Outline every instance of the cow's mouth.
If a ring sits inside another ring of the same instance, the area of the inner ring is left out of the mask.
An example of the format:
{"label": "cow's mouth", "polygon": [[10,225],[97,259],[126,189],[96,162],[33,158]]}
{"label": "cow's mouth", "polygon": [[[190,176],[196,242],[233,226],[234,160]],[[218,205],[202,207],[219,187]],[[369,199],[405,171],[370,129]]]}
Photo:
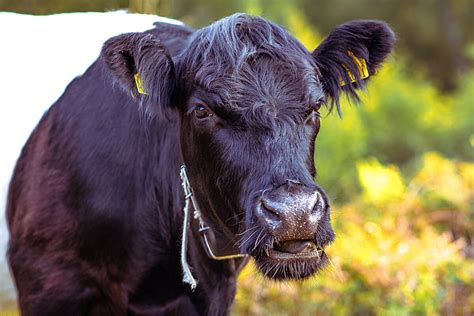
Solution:
{"label": "cow's mouth", "polygon": [[295,259],[299,258],[303,259],[308,258],[313,258],[317,260],[321,259],[324,249],[320,246],[316,245],[315,241],[307,240],[289,240],[284,242],[274,243],[273,248],[269,250],[268,255],[270,258],[277,259]]}
{"label": "cow's mouth", "polygon": [[317,273],[323,269],[328,263],[328,258],[324,251],[324,247],[313,240],[300,240],[288,240],[275,242],[262,253],[254,257],[256,260],[257,266],[264,276],[274,280],[289,280],[304,279]]}

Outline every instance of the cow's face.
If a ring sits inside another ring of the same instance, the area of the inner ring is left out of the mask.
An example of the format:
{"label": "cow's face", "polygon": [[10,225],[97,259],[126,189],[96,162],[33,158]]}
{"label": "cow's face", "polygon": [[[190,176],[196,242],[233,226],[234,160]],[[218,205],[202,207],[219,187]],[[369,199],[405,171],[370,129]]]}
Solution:
{"label": "cow's face", "polygon": [[[178,67],[186,97],[183,103],[181,136],[183,155],[189,170],[190,178],[201,208],[206,211],[207,221],[227,227],[233,236],[232,240],[240,250],[253,256],[264,275],[275,278],[303,278],[313,273],[326,262],[326,256],[322,250],[334,237],[329,218],[329,204],[325,192],[314,183],[315,170],[313,144],[319,129],[319,107],[327,101],[318,76],[315,60],[303,46],[281,29],[263,20],[244,16],[235,16],[199,31]],[[267,43],[272,35],[273,45]]]}
{"label": "cow's face", "polygon": [[[393,34],[384,23],[371,21],[358,21],[339,26],[312,55],[296,40],[281,28],[261,18],[236,14],[197,32],[186,50],[172,62],[157,39],[145,38],[157,44],[144,44],[129,55],[152,55],[146,67],[154,67],[156,75],[145,79],[147,90],[151,90],[151,98],[165,106],[178,108],[181,119],[181,149],[195,195],[208,225],[234,243],[237,249],[254,257],[261,272],[268,277],[275,279],[300,279],[314,274],[326,264],[327,257],[323,249],[335,238],[330,222],[330,208],[328,199],[322,188],[315,184],[314,143],[320,127],[319,108],[330,99],[337,104],[341,88],[356,98],[356,89],[362,86],[364,73],[373,74],[393,46]],[[145,66],[138,65],[132,74]],[[152,56],[158,52],[161,57]]]}

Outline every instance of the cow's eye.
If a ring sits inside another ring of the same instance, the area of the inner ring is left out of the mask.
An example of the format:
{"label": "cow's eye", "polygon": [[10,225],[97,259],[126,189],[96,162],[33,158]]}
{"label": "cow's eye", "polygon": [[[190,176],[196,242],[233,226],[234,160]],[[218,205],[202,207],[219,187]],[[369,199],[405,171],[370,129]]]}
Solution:
{"label": "cow's eye", "polygon": [[321,107],[321,106],[325,104],[325,100],[323,99],[319,99],[314,105],[313,103],[312,110],[318,112]]}
{"label": "cow's eye", "polygon": [[324,103],[325,105],[325,103],[324,99],[321,99],[311,105],[307,111],[307,120],[314,121],[312,120],[317,119],[320,117],[319,110]]}
{"label": "cow's eye", "polygon": [[312,104],[307,112],[306,121],[305,119],[305,124],[309,124],[314,125],[318,124],[320,117],[319,108],[320,110],[321,106],[325,104],[325,100],[326,99],[322,98],[316,102]]}
{"label": "cow's eye", "polygon": [[203,105],[197,105],[194,109],[194,114],[197,119],[204,119],[212,115],[211,111],[205,106]]}

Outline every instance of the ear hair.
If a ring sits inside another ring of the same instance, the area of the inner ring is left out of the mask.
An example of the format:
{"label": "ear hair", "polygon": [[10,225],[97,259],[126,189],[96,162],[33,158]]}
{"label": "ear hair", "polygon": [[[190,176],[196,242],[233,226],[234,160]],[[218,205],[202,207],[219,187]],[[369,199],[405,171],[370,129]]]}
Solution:
{"label": "ear hair", "polygon": [[[323,88],[325,92],[332,100],[331,109],[335,104],[340,114],[339,100],[341,91],[345,92],[351,99],[357,102],[360,100],[357,91],[365,86],[365,82],[375,73],[387,56],[392,51],[395,41],[395,35],[388,25],[382,21],[368,20],[356,20],[338,26],[322,43],[313,53],[322,78]],[[360,65],[354,57],[365,60],[369,77],[366,79],[362,78]],[[341,87],[341,82],[345,83]]]}
{"label": "ear hair", "polygon": [[134,98],[138,99],[141,104],[145,106],[145,110],[153,115],[162,114],[165,109],[171,106],[171,96],[173,92],[175,84],[175,71],[173,62],[167,50],[162,44],[160,40],[151,34],[141,33],[127,33],[112,38],[106,41],[102,47],[101,57],[107,67],[124,90]]}

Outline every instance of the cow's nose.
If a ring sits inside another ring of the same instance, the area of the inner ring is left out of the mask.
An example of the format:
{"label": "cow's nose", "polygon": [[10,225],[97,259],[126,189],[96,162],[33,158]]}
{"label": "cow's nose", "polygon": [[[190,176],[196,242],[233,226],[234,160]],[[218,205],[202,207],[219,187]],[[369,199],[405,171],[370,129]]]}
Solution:
{"label": "cow's nose", "polygon": [[325,209],[325,203],[320,193],[316,189],[312,189],[295,181],[288,181],[272,191],[268,191],[263,195],[257,208],[257,215],[262,222],[268,227],[274,236],[281,240],[302,239],[313,239],[319,222]]}

